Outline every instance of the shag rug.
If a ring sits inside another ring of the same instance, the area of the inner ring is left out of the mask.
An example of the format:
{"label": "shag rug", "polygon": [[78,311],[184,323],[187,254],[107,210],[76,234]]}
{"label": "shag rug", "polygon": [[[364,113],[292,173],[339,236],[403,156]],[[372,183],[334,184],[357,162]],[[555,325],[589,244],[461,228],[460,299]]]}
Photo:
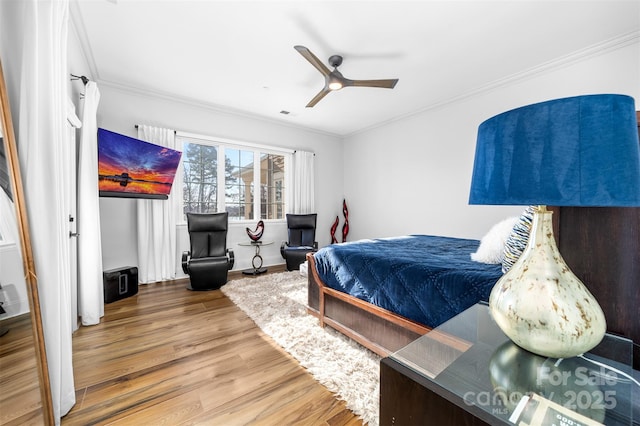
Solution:
{"label": "shag rug", "polygon": [[307,279],[297,271],[291,271],[229,281],[220,289],[238,306],[269,336],[296,359],[319,382],[340,399],[345,401],[347,407],[357,415],[366,423],[373,426],[378,425],[379,393],[379,365],[380,357],[329,327],[321,328],[317,319],[306,312],[307,290]]}

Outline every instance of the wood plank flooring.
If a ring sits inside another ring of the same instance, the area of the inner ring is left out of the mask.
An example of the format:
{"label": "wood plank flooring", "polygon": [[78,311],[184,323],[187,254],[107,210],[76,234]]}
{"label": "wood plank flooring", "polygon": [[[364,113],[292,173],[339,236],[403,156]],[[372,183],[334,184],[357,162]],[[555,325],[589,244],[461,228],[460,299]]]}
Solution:
{"label": "wood plank flooring", "polygon": [[289,424],[318,425],[362,425],[361,421],[327,390],[313,379],[293,358],[274,343],[236,306],[219,290],[207,292],[192,292],[185,289],[186,281],[173,281],[141,286],[136,296],[105,305],[105,316],[100,325],[80,328],[73,336],[74,368],[77,404],[62,420],[62,425],[111,424],[115,425],[182,424],[225,425],[285,425]]}
{"label": "wood plank flooring", "polygon": [[44,422],[39,385],[39,378],[36,361],[36,356],[30,314],[25,314],[0,321],[0,327],[6,327],[9,331],[0,338],[0,425],[40,425]]}

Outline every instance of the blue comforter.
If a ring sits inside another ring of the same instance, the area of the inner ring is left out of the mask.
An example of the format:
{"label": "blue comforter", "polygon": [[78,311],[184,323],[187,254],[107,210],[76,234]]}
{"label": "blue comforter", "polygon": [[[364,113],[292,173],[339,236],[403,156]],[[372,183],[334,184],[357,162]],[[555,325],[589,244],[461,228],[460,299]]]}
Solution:
{"label": "blue comforter", "polygon": [[472,261],[469,255],[478,249],[479,241],[475,240],[423,235],[412,235],[403,237],[368,240],[332,245],[323,248],[314,254],[319,276],[326,285],[428,326],[435,327],[482,300],[487,300],[494,284],[502,275],[500,265],[490,265]]}

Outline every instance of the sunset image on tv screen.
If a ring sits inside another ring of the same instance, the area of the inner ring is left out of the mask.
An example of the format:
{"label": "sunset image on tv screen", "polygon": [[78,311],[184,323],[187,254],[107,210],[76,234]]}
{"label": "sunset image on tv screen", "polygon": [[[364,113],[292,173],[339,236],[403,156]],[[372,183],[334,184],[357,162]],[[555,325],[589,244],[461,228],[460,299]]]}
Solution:
{"label": "sunset image on tv screen", "polygon": [[147,196],[161,198],[166,198],[170,192],[181,156],[181,152],[103,129],[98,129],[98,160],[99,190],[101,196],[116,196],[143,197]]}

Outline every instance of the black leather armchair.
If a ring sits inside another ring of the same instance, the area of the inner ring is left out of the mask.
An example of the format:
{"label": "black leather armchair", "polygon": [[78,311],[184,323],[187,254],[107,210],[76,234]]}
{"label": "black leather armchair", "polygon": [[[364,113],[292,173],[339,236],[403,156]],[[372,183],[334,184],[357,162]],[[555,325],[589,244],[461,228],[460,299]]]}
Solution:
{"label": "black leather armchair", "polygon": [[190,240],[190,250],[182,253],[182,267],[184,272],[190,276],[190,284],[187,288],[191,290],[211,290],[218,289],[227,282],[227,272],[234,266],[234,254],[232,250],[226,248],[226,242],[228,223],[228,212],[223,213],[203,214],[187,213],[187,221]]}
{"label": "black leather armchair", "polygon": [[280,249],[282,257],[286,260],[286,267],[288,271],[299,270],[300,264],[305,261],[307,253],[318,251],[318,244],[315,240],[317,214],[286,214],[288,233],[288,242],[283,242]]}

